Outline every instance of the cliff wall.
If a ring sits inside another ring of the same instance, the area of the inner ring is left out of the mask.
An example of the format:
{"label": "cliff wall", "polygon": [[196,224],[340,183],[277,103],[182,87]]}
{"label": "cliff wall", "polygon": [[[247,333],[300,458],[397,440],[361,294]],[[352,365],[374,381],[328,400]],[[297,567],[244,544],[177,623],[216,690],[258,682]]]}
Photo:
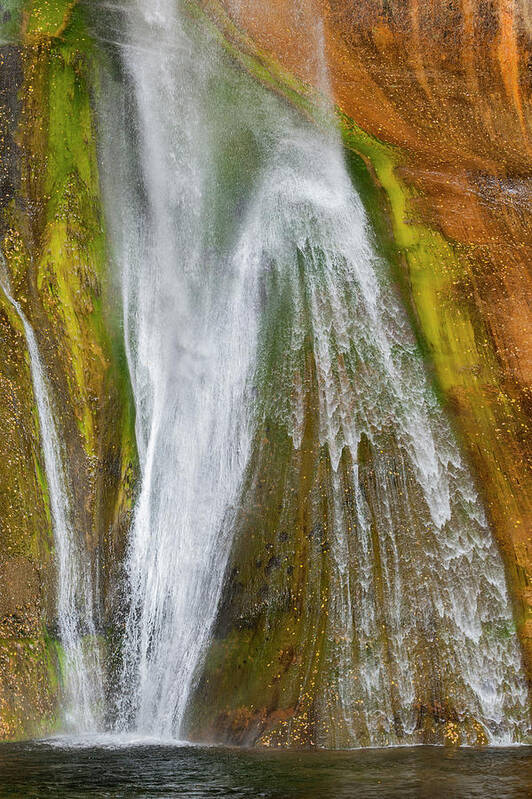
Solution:
{"label": "cliff wall", "polygon": [[[333,98],[347,151],[362,158],[373,180],[373,189],[362,180],[361,188],[382,242],[389,238],[389,254],[426,355],[427,364],[473,468],[507,571],[518,629],[529,672],[532,661],[532,550],[530,413],[532,346],[530,265],[532,252],[530,13],[526,2],[354,2],[343,0],[263,3],[226,1],[198,3],[242,66],[312,117],[320,94]],[[200,687],[193,726],[200,737],[222,737],[233,742],[291,743],[307,745],[327,736],[326,715],[316,707],[319,684],[324,685],[322,640],[330,596],[326,552],[309,539],[304,515],[291,521],[293,533],[286,545],[276,540],[281,517],[264,518],[263,508],[276,506],[270,495],[281,478],[265,453],[248,503],[259,514],[243,522],[243,533],[237,540],[215,640]],[[308,509],[324,477],[310,428],[300,456],[284,452],[284,462],[292,460],[289,482],[298,507]],[[428,734],[450,719],[449,710],[419,699]],[[297,551],[297,572],[282,580],[271,570]],[[306,618],[303,632],[296,608],[283,604],[283,598],[303,595]],[[303,688],[296,682],[302,659],[311,673]],[[371,458],[361,470],[371,492]],[[287,442],[276,444],[278,453],[290,448]],[[327,507],[321,511],[326,529]],[[272,562],[265,575],[258,572]]]}
{"label": "cliff wall", "polygon": [[[2,46],[0,50],[1,154],[0,241],[12,292],[34,329],[53,398],[57,424],[64,444],[67,479],[72,493],[76,532],[85,539],[93,555],[96,577],[105,586],[113,569],[119,567],[132,497],[136,458],[127,372],[117,330],[120,311],[108,301],[109,265],[101,204],[92,95],[97,89],[91,43],[86,33],[83,12],[76,2],[51,1],[2,4],[0,12]],[[0,291],[0,327],[4,357],[0,366],[0,452],[0,737],[25,737],[52,730],[56,723],[60,655],[55,614],[54,545],[45,471],[23,327],[5,296]],[[109,616],[104,602],[98,613],[102,635],[106,635]]]}

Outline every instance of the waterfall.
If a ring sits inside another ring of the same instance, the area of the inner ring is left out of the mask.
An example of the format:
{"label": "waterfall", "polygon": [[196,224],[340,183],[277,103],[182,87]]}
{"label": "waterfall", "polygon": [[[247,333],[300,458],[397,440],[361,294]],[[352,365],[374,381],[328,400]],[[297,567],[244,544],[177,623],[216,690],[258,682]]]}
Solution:
{"label": "waterfall", "polygon": [[220,261],[206,223],[209,193],[206,174],[207,149],[196,95],[204,77],[170,3],[137,4],[131,12],[131,46],[124,61],[134,88],[140,127],[139,144],[146,213],[138,208],[128,230],[132,233],[124,254],[122,280],[126,345],[137,414],[136,432],[142,471],[142,487],[134,518],[127,563],[130,608],[126,624],[118,725],[166,738],[179,732],[192,679],[215,613],[229,549],[232,511],[249,453],[249,401],[257,322],[257,282],[246,261],[229,257]]}
{"label": "waterfall", "polygon": [[118,729],[166,737],[187,735],[184,720],[217,614],[246,482],[254,470],[262,427],[272,419],[300,451],[312,416],[316,452],[325,453],[328,465],[327,555],[333,591],[327,622],[327,676],[319,697],[331,731],[327,746],[414,742],[420,694],[447,698],[456,709],[456,720],[474,719],[491,743],[504,744],[522,740],[527,728],[527,693],[502,563],[471,478],[426,373],[407,317],[376,248],[364,210],[347,171],[338,132],[315,129],[292,109],[235,69],[208,36],[199,32],[174,0],[134,1],[121,10],[104,4],[109,26],[101,36],[116,45],[122,71],[121,80],[109,83],[104,117],[104,166],[109,222],[122,288],[126,347],[137,416],[136,427],[142,477],[126,561],[127,608],[118,687]]}
{"label": "waterfall", "polygon": [[6,265],[0,253],[0,286],[22,323],[28,350],[32,382],[37,411],[53,529],[57,575],[57,614],[59,637],[63,652],[61,666],[64,685],[64,720],[66,729],[73,732],[92,732],[98,728],[103,704],[102,672],[93,607],[94,601],[89,557],[81,537],[74,527],[70,493],[64,465],[65,459],[54,417],[51,395],[34,333],[20,305],[12,296]]}
{"label": "waterfall", "polygon": [[[265,420],[287,430],[296,450],[302,447],[310,414],[318,427],[311,445],[328,463],[328,484],[316,482],[312,503],[327,501],[327,512],[316,506],[309,514],[329,548],[330,597],[324,638],[328,645],[319,705],[328,725],[327,745],[361,744],[374,746],[418,742],[419,696],[425,696],[425,705],[449,702],[456,708],[455,722],[475,718],[491,743],[508,744],[525,738],[528,718],[526,682],[501,560],[470,474],[459,453],[454,436],[430,384],[407,317],[373,246],[366,216],[346,170],[339,137],[311,130],[295,117],[283,119],[277,144],[255,194],[240,241],[241,257],[252,260],[257,271],[267,265],[266,307],[263,313],[257,369],[262,387],[257,407]],[[288,512],[278,529],[289,529]],[[285,490],[284,505],[290,507],[290,493]]]}

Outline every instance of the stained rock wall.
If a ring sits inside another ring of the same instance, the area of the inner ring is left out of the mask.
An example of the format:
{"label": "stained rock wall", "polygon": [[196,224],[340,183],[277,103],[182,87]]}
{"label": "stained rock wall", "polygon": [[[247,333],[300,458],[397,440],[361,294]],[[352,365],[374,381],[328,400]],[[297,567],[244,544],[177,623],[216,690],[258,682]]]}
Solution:
{"label": "stained rock wall", "polygon": [[[378,196],[365,192],[377,220],[388,219],[392,261],[398,264],[397,276],[426,354],[426,362],[472,466],[506,567],[524,657],[530,671],[532,660],[532,561],[530,373],[532,339],[530,266],[532,251],[530,12],[525,2],[392,2],[307,0],[257,4],[249,0],[197,3],[219,32],[230,53],[252,74],[310,115],[313,98],[323,93],[334,100],[346,147],[365,160]],[[294,520],[290,546],[278,541],[278,520],[266,518],[260,508],[275,506],[275,499],[265,497],[274,484],[265,462],[242,538],[237,539],[213,645],[207,659],[191,724],[199,738],[221,738],[233,742],[275,744],[310,745],[327,735],[327,716],[316,707],[323,633],[319,620],[331,600],[323,542],[308,541],[304,518]],[[306,592],[307,629],[302,638],[296,609],[283,606],[283,593],[264,586],[277,583],[276,571],[295,554],[298,575],[284,579],[292,599]],[[310,467],[303,448],[300,462],[292,464],[293,496],[302,491],[298,507],[309,509],[310,480],[320,481],[320,466]],[[447,710],[420,699],[421,714],[429,732],[445,722]],[[293,682],[301,656],[310,667],[303,694]],[[308,641],[307,632],[315,645],[313,657],[299,646],[291,650],[286,641]]]}
{"label": "stained rock wall", "polygon": [[[407,0],[265,0],[190,1],[191,14],[200,9],[221,33],[233,56],[262,81],[304,109],[314,91],[333,95],[346,145],[363,160],[372,177],[375,212],[397,260],[399,281],[426,349],[427,359],[475,470],[506,565],[524,654],[532,662],[532,593],[530,431],[532,344],[530,268],[532,232],[531,13],[528,0]],[[109,296],[109,262],[97,170],[94,96],[98,90],[92,50],[80,4],[65,0],[0,0],[0,242],[14,293],[35,330],[55,400],[77,512],[76,525],[101,564],[104,603],[100,614],[102,633],[112,643],[113,596],[107,589],[121,556],[133,498],[136,466],[131,403],[115,308]],[[53,539],[45,475],[24,333],[16,315],[0,291],[0,641],[0,738],[22,737],[50,731],[56,723],[60,652],[54,616]],[[275,679],[268,690],[267,708],[251,706],[252,685],[215,724],[230,741],[254,740],[265,730],[281,729],[286,711],[280,707]],[[235,617],[246,613],[237,578],[229,580],[216,631],[217,639],[238,653],[250,650]],[[319,641],[319,613],[327,578],[320,570],[323,541],[303,541],[300,558],[317,590],[306,612]],[[304,509],[308,467],[304,453],[291,453],[293,489]],[[275,576],[283,543],[271,538],[259,545],[268,548],[265,566]],[[285,674],[296,654],[281,647],[271,668]],[[213,732],[212,721],[199,715],[195,724],[203,737]],[[211,653],[213,675],[223,668],[223,647]],[[259,670],[256,690],[264,691],[264,673]],[[235,680],[232,673],[221,684],[228,692]],[[309,724],[301,722],[302,743]]]}
{"label": "stained rock wall", "polygon": [[[474,466],[505,561],[513,590],[523,644],[529,661],[532,653],[532,538],[531,475],[532,285],[529,278],[532,249],[532,44],[532,14],[527,0],[398,1],[392,0],[287,0],[258,4],[249,0],[226,0],[222,3],[204,2],[199,4],[242,50],[227,19],[252,40],[244,45],[277,64],[306,85],[331,94],[349,127],[351,121],[372,139],[370,144],[346,137],[347,144],[362,154],[385,193],[396,246],[404,264],[405,291],[428,349],[428,357]],[[374,146],[375,142],[388,146],[385,152]]]}
{"label": "stained rock wall", "polygon": [[[0,6],[3,44],[0,51],[1,153],[0,242],[13,292],[35,332],[53,398],[56,419],[65,448],[67,475],[75,510],[74,527],[92,551],[96,574],[105,587],[115,566],[119,568],[132,499],[136,458],[126,365],[116,332],[119,312],[108,300],[109,266],[99,186],[93,101],[97,86],[91,46],[85,30],[83,11],[76,2],[46,2],[12,3]],[[0,738],[24,737],[53,729],[58,719],[57,697],[61,654],[55,616],[54,546],[47,485],[31,382],[27,348],[21,323],[4,295],[0,291],[0,331],[3,355],[0,370],[0,487]],[[98,612],[102,636],[107,634],[109,615],[105,600]]]}

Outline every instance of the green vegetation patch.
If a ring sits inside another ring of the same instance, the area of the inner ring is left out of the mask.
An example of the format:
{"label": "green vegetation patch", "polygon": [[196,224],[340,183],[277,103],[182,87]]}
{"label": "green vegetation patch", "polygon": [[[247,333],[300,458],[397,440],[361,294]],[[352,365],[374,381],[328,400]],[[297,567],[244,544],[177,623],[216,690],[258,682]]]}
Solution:
{"label": "green vegetation patch", "polygon": [[29,5],[28,13],[27,34],[31,36],[35,35],[50,36],[59,36],[64,32],[70,22],[70,18],[74,9],[78,5],[78,0],[33,0]]}

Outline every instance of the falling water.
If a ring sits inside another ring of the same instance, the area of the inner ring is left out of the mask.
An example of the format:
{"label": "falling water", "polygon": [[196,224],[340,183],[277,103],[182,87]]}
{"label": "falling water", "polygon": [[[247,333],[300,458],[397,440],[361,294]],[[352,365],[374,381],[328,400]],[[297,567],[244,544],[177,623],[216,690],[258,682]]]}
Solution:
{"label": "falling water", "polygon": [[[249,211],[240,244],[241,257],[252,262],[257,273],[267,264],[266,306],[259,335],[258,375],[262,386],[258,407],[263,419],[287,431],[296,450],[302,446],[310,413],[316,419],[315,452],[327,453],[328,486],[316,485],[312,503],[327,494],[328,509],[312,508],[309,515],[329,547],[330,598],[326,626],[327,655],[319,705],[327,723],[326,745],[415,743],[422,696],[427,710],[435,696],[439,698],[442,716],[449,702],[456,710],[455,722],[477,719],[490,742],[501,744],[523,739],[527,728],[526,684],[502,564],[469,473],[460,456],[451,431],[429,383],[409,323],[372,244],[366,216],[347,173],[338,136],[312,131],[295,118],[283,120],[278,140]],[[283,504],[290,509],[289,491],[284,492]],[[284,519],[278,529],[290,529]]]}
{"label": "falling water", "polygon": [[35,335],[20,305],[12,296],[4,260],[0,264],[0,286],[22,322],[28,349],[33,388],[38,414],[41,443],[44,459],[53,529],[57,572],[57,615],[60,641],[64,655],[62,662],[62,676],[64,680],[64,708],[66,729],[77,733],[97,730],[103,703],[102,672],[93,611],[93,597],[91,573],[88,556],[83,543],[73,525],[70,495],[64,467],[64,455],[55,422],[50,393]]}
{"label": "falling water", "polygon": [[[444,686],[459,714],[475,719],[493,744],[520,741],[528,725],[523,670],[501,563],[471,479],[428,380],[407,319],[374,246],[364,210],[350,180],[337,132],[318,130],[236,70],[209,39],[196,31],[174,0],[134,0],[104,32],[108,40],[116,37],[124,76],[106,92],[104,168],[110,223],[122,284],[125,338],[136,410],[142,481],[125,567],[128,599],[118,694],[118,728],[163,736],[184,736],[183,720],[217,613],[246,475],[253,473],[256,434],[268,418],[286,431],[296,452],[302,445],[309,414],[314,414],[317,448],[325,452],[330,466],[328,538],[332,600],[327,623],[329,679],[323,684],[322,707],[330,716],[328,746],[415,742],[416,704],[420,680],[429,681],[435,658],[444,661],[453,684]],[[375,564],[378,557],[382,588],[377,590]]]}
{"label": "falling water", "polygon": [[208,147],[197,96],[206,77],[170,3],[138,4],[132,9],[125,63],[134,88],[139,118],[139,145],[145,203],[126,227],[131,236],[123,249],[122,278],[126,344],[137,413],[137,438],[142,470],[142,488],[136,509],[127,563],[129,599],[118,724],[148,734],[167,736],[178,733],[193,676],[215,613],[229,548],[233,506],[249,452],[249,402],[258,313],[256,277],[245,260],[220,256],[209,228]]}

